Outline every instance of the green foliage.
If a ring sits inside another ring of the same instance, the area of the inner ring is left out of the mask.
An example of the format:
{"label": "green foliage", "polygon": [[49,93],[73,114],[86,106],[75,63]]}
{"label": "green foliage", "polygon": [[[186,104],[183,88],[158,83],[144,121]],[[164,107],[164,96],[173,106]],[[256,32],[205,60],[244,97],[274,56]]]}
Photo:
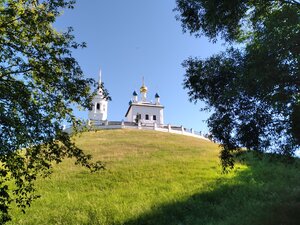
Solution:
{"label": "green foliage", "polygon": [[151,131],[121,130],[106,130],[102,131],[84,133],[76,141],[77,145],[92,155],[95,159],[107,162],[107,170],[100,173],[89,173],[82,168],[74,165],[72,160],[67,160],[56,166],[50,179],[38,181],[39,193],[43,196],[30,207],[24,216],[15,209],[13,219],[10,223],[14,225],[37,224],[60,224],[115,225],[119,224],[138,225],[146,224],[151,225],[205,225],[209,224],[220,225],[227,225],[231,224],[248,225],[258,224],[271,225],[283,224],[288,225],[298,225],[300,217],[300,185],[299,160],[288,166],[277,159],[267,155],[261,155],[262,160],[258,160],[249,153],[242,153],[234,171],[222,175],[218,157],[219,147],[211,142],[185,136]]}
{"label": "green foliage", "polygon": [[43,1],[33,0],[5,0],[0,3],[0,117],[0,160],[1,164],[0,173],[0,208],[1,212],[0,219],[1,225],[9,219],[9,203],[14,202],[23,209],[31,204],[32,200],[38,197],[35,193],[34,182],[39,175],[48,176],[53,161],[59,163],[64,157],[75,157],[78,163],[92,170],[103,168],[100,163],[90,163],[90,156],[85,154],[71,141],[69,136],[61,130],[61,124],[66,121],[74,126],[75,130],[80,123],[74,116],[72,112],[72,106],[77,105],[88,109],[93,96],[90,92],[90,86],[95,85],[93,79],[85,79],[82,70],[71,54],[74,49],[85,47],[85,43],[76,43],[72,34],[72,27],[63,33],[58,32],[51,26],[64,8],[73,8],[74,0],[47,0]]}
{"label": "green foliage", "polygon": [[[188,89],[191,101],[203,100],[207,103],[207,107],[214,112],[208,121],[209,126],[213,136],[223,147],[221,157],[224,169],[233,166],[232,152],[245,148],[257,151],[275,152],[290,157],[300,145],[299,132],[299,125],[300,115],[298,111],[300,87],[300,2],[291,0],[257,1],[245,1],[177,0],[178,19],[182,22],[183,29],[197,36],[205,35],[215,42],[219,38],[223,38],[229,46],[227,51],[206,59],[191,58],[182,63],[186,70],[184,87]],[[233,47],[236,43],[240,44],[238,49]]]}

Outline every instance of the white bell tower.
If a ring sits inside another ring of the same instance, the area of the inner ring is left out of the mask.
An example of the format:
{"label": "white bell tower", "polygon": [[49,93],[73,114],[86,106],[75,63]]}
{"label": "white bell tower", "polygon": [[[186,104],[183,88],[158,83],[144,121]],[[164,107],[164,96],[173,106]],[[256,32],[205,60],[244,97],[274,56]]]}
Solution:
{"label": "white bell tower", "polygon": [[93,98],[92,103],[92,107],[89,111],[88,115],[89,121],[91,121],[93,123],[97,122],[95,123],[103,122],[107,120],[108,104],[108,102],[106,98],[104,97],[102,87],[102,74],[100,69],[99,76],[98,86],[99,85],[97,92],[97,95]]}

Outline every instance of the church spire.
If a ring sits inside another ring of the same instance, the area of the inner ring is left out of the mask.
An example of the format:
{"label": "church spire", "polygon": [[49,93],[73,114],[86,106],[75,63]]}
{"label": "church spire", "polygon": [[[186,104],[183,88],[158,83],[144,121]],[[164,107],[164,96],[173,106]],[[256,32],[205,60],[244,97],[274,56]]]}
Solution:
{"label": "church spire", "polygon": [[102,82],[102,72],[100,68],[99,75],[99,82],[98,80],[99,86],[100,86]]}
{"label": "church spire", "polygon": [[103,90],[102,92],[102,70],[100,69],[99,73],[98,88],[98,93],[101,94],[102,94]]}
{"label": "church spire", "polygon": [[142,101],[145,102],[146,101],[148,88],[145,86],[144,77],[143,75],[142,83],[142,87],[140,88],[141,98],[142,96]]}

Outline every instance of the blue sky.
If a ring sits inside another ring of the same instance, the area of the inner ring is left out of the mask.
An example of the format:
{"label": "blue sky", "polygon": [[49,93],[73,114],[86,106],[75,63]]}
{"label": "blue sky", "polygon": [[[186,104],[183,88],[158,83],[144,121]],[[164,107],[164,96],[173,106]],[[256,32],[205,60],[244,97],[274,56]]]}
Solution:
{"label": "blue sky", "polygon": [[[109,103],[108,120],[123,120],[126,112],[134,90],[138,91],[142,83],[142,77],[145,76],[145,83],[148,88],[148,100],[154,99],[156,91],[161,96],[161,103],[165,106],[165,124],[181,125],[200,131],[208,132],[205,121],[208,117],[208,113],[199,111],[203,103],[194,104],[188,101],[187,90],[183,89],[184,70],[180,64],[190,56],[204,58],[218,52],[222,49],[222,45],[210,43],[206,38],[195,38],[187,34],[183,34],[180,22],[175,20],[176,12],[172,12],[175,7],[175,0],[131,0],[127,1],[115,0],[78,0],[74,10],[66,10],[54,25],[60,31],[66,30],[70,26],[74,27],[75,40],[87,42],[87,48],[75,51],[74,56],[78,61],[87,77],[98,79],[99,68],[102,68],[102,78],[113,100]],[[77,111],[76,115],[82,118],[87,118],[87,112]]]}

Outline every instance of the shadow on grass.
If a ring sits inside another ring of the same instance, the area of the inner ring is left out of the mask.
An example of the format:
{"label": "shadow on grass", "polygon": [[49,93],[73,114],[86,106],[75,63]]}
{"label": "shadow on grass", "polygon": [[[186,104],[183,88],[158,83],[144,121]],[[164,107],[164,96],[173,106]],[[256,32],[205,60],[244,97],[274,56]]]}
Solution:
{"label": "shadow on grass", "polygon": [[249,224],[284,225],[296,225],[300,224],[300,167],[299,159],[292,165],[286,165],[276,161],[271,162],[266,158],[260,161],[254,159],[247,153],[244,163],[248,165],[248,169],[238,172],[236,177],[230,180],[222,179],[211,185],[211,191],[209,192],[196,194],[182,201],[174,202],[153,207],[150,212],[136,217],[124,223],[127,225],[141,225],[145,224],[152,225],[175,225],[228,224],[251,225]]}

